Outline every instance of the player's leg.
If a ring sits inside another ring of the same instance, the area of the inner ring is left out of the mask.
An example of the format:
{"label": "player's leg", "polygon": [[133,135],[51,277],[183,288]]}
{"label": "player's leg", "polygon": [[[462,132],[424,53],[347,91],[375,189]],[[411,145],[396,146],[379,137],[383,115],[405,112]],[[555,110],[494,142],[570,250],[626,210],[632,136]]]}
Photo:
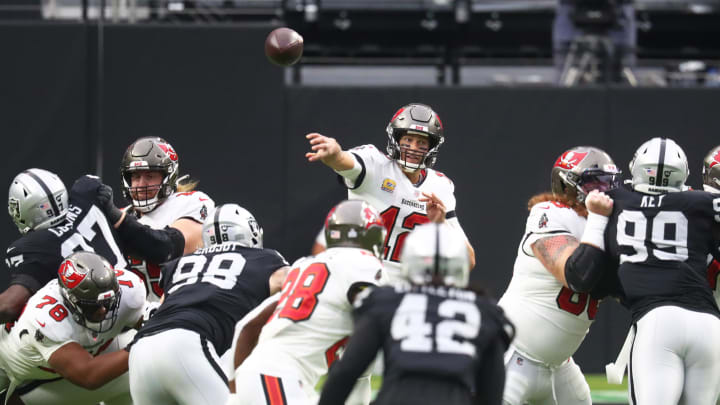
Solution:
{"label": "player's leg", "polygon": [[173,343],[176,369],[171,379],[165,379],[165,388],[178,404],[185,405],[211,405],[224,404],[230,394],[226,376],[220,365],[220,359],[215,350],[213,344],[195,332],[182,329],[174,329],[163,333],[171,338]]}
{"label": "player's leg", "polygon": [[176,368],[173,364],[175,353],[168,351],[168,346],[175,342],[165,339],[164,333],[145,337],[134,344],[130,351],[129,361],[130,389],[134,405],[171,404],[176,403],[164,386],[164,379],[176,375]]}
{"label": "player's leg", "polygon": [[553,369],[552,377],[552,381],[554,396],[557,404],[578,405],[591,405],[591,398],[589,386],[579,366],[578,366],[571,357],[567,362]]}
{"label": "player's leg", "polygon": [[64,379],[38,384],[31,384],[21,387],[17,391],[21,399],[26,405],[44,405],[48,404],[61,405],[93,405],[114,398],[125,398],[125,400],[130,401],[129,381],[128,373],[126,373],[96,390],[88,390],[78,386]]}
{"label": "player's leg", "polygon": [[308,405],[318,402],[311,400],[306,392],[303,388],[303,384],[296,378],[290,375],[271,375],[253,370],[240,370],[235,376],[236,394],[232,395],[232,402],[228,400],[228,404],[239,405]]}
{"label": "player's leg", "polygon": [[636,332],[631,349],[628,376],[629,399],[632,405],[676,405],[681,397],[684,378],[684,362],[681,356],[684,350],[685,334],[683,317],[684,313],[680,308],[669,306],[664,306],[653,309],[646,314],[634,325]]}
{"label": "player's leg", "polygon": [[503,404],[508,405],[521,405],[527,402],[535,404],[540,404],[547,400],[552,401],[551,374],[549,369],[543,365],[527,358],[516,351],[512,348],[506,353],[505,362],[506,375],[505,384],[503,395]]}
{"label": "player's leg", "polygon": [[720,390],[720,347],[718,343],[720,339],[720,320],[714,316],[709,314],[690,311],[686,311],[686,335],[688,339],[686,343],[685,368],[685,378],[681,404],[716,404],[719,390]]}

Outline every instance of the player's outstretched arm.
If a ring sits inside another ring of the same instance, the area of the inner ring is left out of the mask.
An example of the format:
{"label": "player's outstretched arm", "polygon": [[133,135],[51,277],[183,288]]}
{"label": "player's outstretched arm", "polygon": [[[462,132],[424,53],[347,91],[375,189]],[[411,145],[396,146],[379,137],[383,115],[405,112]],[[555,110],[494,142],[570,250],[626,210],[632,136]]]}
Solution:
{"label": "player's outstretched arm", "polygon": [[0,294],[0,323],[5,323],[14,321],[18,319],[26,302],[31,296],[30,290],[22,285],[18,284],[13,284]]}
{"label": "player's outstretched arm", "polygon": [[593,190],[586,198],[585,202],[589,212],[585,229],[579,245],[567,260],[564,271],[568,286],[574,291],[583,293],[591,291],[598,283],[608,265],[608,259],[604,252],[604,235],[613,207],[613,200],[604,193]]}
{"label": "player's outstretched arm", "polygon": [[74,342],[70,342],[57,349],[50,357],[48,361],[49,365],[61,375],[74,384],[89,390],[94,390],[100,387],[128,371],[128,366],[129,352],[125,350],[121,350],[109,353],[104,353],[94,357],[89,353],[79,344]]}
{"label": "player's outstretched arm", "polygon": [[182,256],[186,245],[183,233],[178,229],[171,227],[167,227],[163,229],[155,229],[140,223],[133,215],[127,215],[120,223],[116,229],[125,249],[141,258],[154,263],[163,263],[178,257]]}
{"label": "player's outstretched arm", "polygon": [[338,142],[333,138],[327,137],[317,133],[312,133],[305,135],[311,146],[311,152],[307,152],[305,155],[309,162],[321,161],[326,165],[336,171],[346,171],[354,168],[356,161],[350,152],[343,151]]}

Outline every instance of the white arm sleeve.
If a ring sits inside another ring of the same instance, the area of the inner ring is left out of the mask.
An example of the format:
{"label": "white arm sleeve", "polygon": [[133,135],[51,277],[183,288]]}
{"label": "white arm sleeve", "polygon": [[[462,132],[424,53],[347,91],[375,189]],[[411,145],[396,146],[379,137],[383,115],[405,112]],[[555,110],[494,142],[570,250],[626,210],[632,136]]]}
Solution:
{"label": "white arm sleeve", "polygon": [[340,171],[335,170],[335,172],[341,176],[347,181],[353,184],[355,183],[362,171],[362,166],[358,161],[354,154],[350,153],[353,158],[354,165],[351,169]]}
{"label": "white arm sleeve", "polygon": [[446,222],[460,235],[461,235],[464,240],[468,241],[468,239],[464,231],[457,218],[458,217],[454,217],[452,218],[446,219]]}

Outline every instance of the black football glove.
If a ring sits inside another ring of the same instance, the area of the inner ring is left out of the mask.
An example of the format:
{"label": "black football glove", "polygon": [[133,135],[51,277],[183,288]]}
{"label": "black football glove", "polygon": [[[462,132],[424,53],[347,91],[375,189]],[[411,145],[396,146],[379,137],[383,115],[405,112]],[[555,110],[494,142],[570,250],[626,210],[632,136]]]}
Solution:
{"label": "black football glove", "polygon": [[121,219],[122,215],[122,211],[115,206],[113,198],[113,191],[111,187],[102,183],[97,190],[97,200],[111,224],[115,224]]}

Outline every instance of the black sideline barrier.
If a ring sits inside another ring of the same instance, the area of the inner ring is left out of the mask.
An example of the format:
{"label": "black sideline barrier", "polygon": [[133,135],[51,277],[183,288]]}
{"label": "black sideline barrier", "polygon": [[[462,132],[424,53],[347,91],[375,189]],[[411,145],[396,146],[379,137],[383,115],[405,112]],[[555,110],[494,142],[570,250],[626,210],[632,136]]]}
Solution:
{"label": "black sideline barrier", "polygon": [[[0,117],[5,161],[0,179],[7,187],[15,174],[28,167],[42,167],[58,172],[69,186],[82,173],[95,173],[98,165],[106,182],[115,188],[118,204],[121,200],[119,165],[124,149],[137,137],[156,134],[170,140],[181,158],[181,171],[200,181],[199,187],[219,203],[236,202],[253,212],[265,230],[266,246],[279,250],[291,261],[307,253],[328,209],[346,195],[332,171],[320,164],[305,162],[306,133],[316,131],[335,137],[345,147],[371,143],[384,150],[386,142],[385,126],[396,108],[414,100],[432,105],[442,117],[446,130],[446,142],[440,151],[437,167],[455,182],[458,216],[476,251],[478,264],[471,278],[498,298],[508,283],[527,213],[526,202],[533,194],[548,190],[550,169],[559,153],[574,145],[593,144],[608,151],[624,171],[634,151],[643,141],[656,136],[671,136],[685,148],[691,164],[690,185],[699,187],[702,157],[709,148],[720,143],[720,117],[713,109],[720,99],[720,91],[704,89],[542,88],[364,87],[328,88],[284,87],[282,70],[269,65],[262,54],[264,38],[271,26],[106,26],[101,139],[97,132],[96,29],[79,25],[0,25],[0,47],[4,63],[0,64]],[[575,358],[586,372],[603,372],[605,363],[613,360],[624,338],[629,319],[624,310],[614,303],[603,303],[594,327]],[[8,215],[4,215],[0,244],[6,246],[19,236]],[[0,282],[6,286],[8,274],[3,271]]]}

